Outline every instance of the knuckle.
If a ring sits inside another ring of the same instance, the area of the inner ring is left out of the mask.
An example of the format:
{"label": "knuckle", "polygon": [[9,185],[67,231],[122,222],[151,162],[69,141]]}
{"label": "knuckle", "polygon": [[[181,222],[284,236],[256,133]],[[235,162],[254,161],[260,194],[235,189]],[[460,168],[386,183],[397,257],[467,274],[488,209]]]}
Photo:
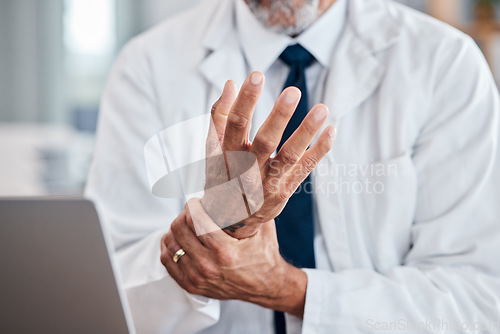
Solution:
{"label": "knuckle", "polygon": [[296,152],[290,149],[284,149],[281,153],[281,154],[280,158],[284,165],[288,165],[291,166],[296,164],[300,159],[300,155]]}
{"label": "knuckle", "polygon": [[269,135],[264,133],[262,133],[256,138],[255,139],[253,145],[258,152],[263,153],[270,153],[274,151],[276,146],[275,144],[276,140]]}
{"label": "knuckle", "polygon": [[310,174],[308,173],[312,172],[319,162],[319,160],[314,156],[310,156],[303,159],[303,168],[305,172],[305,173]]}
{"label": "knuckle", "polygon": [[332,146],[332,142],[328,140],[325,140],[320,142],[320,147],[321,155],[323,156],[327,154],[330,150]]}
{"label": "knuckle", "polygon": [[181,229],[181,222],[178,220],[174,220],[171,224],[170,228],[172,232],[174,235],[178,235],[180,233]]}
{"label": "knuckle", "polygon": [[262,183],[262,187],[264,195],[273,194],[277,192],[277,187],[275,183],[273,182],[268,182],[268,181]]}
{"label": "knuckle", "polygon": [[191,198],[186,202],[184,210],[185,214],[183,217],[184,217],[184,221],[188,222],[193,220],[193,215],[196,215],[196,209],[200,203],[200,199],[198,198]]}
{"label": "knuckle", "polygon": [[216,255],[216,261],[223,266],[228,267],[232,267],[235,265],[236,261],[236,256],[234,252],[228,247],[219,247],[214,250]]}
{"label": "knuckle", "polygon": [[238,131],[244,129],[245,129],[248,124],[249,120],[245,117],[239,112],[234,112],[228,119],[227,126],[233,130]]}
{"label": "knuckle", "polygon": [[193,199],[189,199],[185,204],[184,206],[184,210],[186,214],[186,215],[190,213],[190,205],[192,205],[193,201]]}
{"label": "knuckle", "polygon": [[167,252],[162,252],[160,256],[160,260],[163,265],[166,266],[167,264],[168,258],[169,258],[168,254],[165,253]]}
{"label": "knuckle", "polygon": [[216,114],[218,108],[219,108],[221,101],[220,103],[220,99],[218,100],[212,105],[211,110],[211,115],[214,116],[212,115]]}
{"label": "knuckle", "polygon": [[302,180],[302,177],[299,181],[299,179],[293,179],[286,182],[278,194],[278,199],[280,203],[287,202],[290,198],[295,192],[300,185]]}
{"label": "knuckle", "polygon": [[269,218],[268,215],[264,214],[265,213],[260,210],[255,213],[254,213],[253,217],[253,221],[260,223],[263,223],[273,218]]}
{"label": "knuckle", "polygon": [[286,190],[278,192],[278,197],[277,197],[279,202],[283,202],[287,201],[293,192],[293,189],[291,192],[289,188],[293,188],[290,186],[288,186]]}
{"label": "knuckle", "polygon": [[213,250],[215,254],[217,259],[219,260],[227,255],[229,251],[228,247],[227,247],[223,245],[218,245],[218,246],[213,248]]}
{"label": "knuckle", "polygon": [[302,126],[304,130],[307,134],[312,135],[316,134],[319,129],[318,124],[309,119],[308,119],[302,123]]}
{"label": "knuckle", "polygon": [[205,282],[205,279],[201,276],[196,275],[192,277],[191,278],[192,284],[193,284],[195,289],[198,289],[204,286]]}
{"label": "knuckle", "polygon": [[167,239],[167,235],[169,234],[165,233],[162,237],[160,242],[161,244],[165,244]]}
{"label": "knuckle", "polygon": [[160,242],[160,247],[162,251],[166,250],[169,243],[168,239],[171,234],[170,233],[166,233],[168,234],[163,235]]}
{"label": "knuckle", "polygon": [[236,266],[238,262],[238,259],[236,254],[232,253],[226,253],[224,257],[221,259],[223,260],[222,263],[226,266],[231,268]]}
{"label": "knuckle", "polygon": [[213,266],[205,262],[199,265],[199,269],[200,273],[204,278],[211,279],[217,277],[218,277],[218,270]]}

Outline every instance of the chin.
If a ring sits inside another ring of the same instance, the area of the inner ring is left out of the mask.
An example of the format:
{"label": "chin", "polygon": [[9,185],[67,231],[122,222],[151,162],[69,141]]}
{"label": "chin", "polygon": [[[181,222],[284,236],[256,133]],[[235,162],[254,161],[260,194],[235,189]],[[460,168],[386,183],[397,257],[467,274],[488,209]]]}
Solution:
{"label": "chin", "polygon": [[271,0],[268,8],[263,7],[260,0],[248,0],[247,2],[251,10],[260,22],[272,30],[278,33],[292,35],[298,35],[313,23],[320,16],[319,5],[320,0],[305,0],[301,5],[296,5],[294,0]]}

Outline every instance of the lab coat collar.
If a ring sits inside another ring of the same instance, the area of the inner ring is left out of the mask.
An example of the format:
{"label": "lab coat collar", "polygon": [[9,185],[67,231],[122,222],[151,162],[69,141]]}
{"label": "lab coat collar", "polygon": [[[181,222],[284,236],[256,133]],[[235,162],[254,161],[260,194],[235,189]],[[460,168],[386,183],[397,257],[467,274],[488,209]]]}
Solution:
{"label": "lab coat collar", "polygon": [[233,9],[234,5],[233,0],[212,0],[212,4],[214,7],[211,23],[206,29],[206,33],[203,42],[203,44],[207,50],[213,51],[221,47],[224,43],[228,34],[232,34],[235,26],[234,11]]}
{"label": "lab coat collar", "polygon": [[293,40],[297,42],[307,49],[324,68],[329,68],[332,56],[344,29],[347,19],[347,0],[336,0],[336,2],[321,16],[309,27],[302,33]]}
{"label": "lab coat collar", "polygon": [[329,68],[332,55],[344,28],[347,14],[347,0],[338,0],[316,21],[296,38],[274,32],[263,25],[254,15],[244,0],[235,0],[236,18],[236,24],[243,51],[247,61],[250,66],[252,71],[260,71],[265,73],[269,68],[278,58],[287,46],[298,43],[305,47],[324,68]]}
{"label": "lab coat collar", "polygon": [[[330,70],[330,79],[335,75],[334,81],[346,79],[353,80],[357,83],[353,85],[342,84],[347,90],[349,85],[362,92],[369,90],[365,85],[372,87],[376,78],[380,79],[383,72],[374,56],[378,52],[393,45],[397,40],[400,34],[400,28],[387,2],[383,0],[350,0],[349,3],[347,27],[332,60],[332,66]],[[214,11],[211,25],[207,27],[203,43],[207,51],[207,56],[202,63],[200,69],[204,76],[221,91],[226,80],[232,79],[241,84],[246,76],[246,67],[243,53],[236,29],[235,6],[235,0],[213,1]],[[361,101],[341,102],[337,100],[334,105],[344,108],[355,105]],[[342,101],[347,98],[338,96]],[[375,77],[368,75],[372,73]],[[363,80],[369,81],[365,84]]]}
{"label": "lab coat collar", "polygon": [[[391,9],[388,1],[380,0],[349,0],[349,24],[356,32],[360,39],[364,41],[369,49],[374,53],[392,45],[396,41],[400,34],[400,24]],[[226,35],[234,33],[235,23],[235,13],[234,8],[236,0],[218,0],[212,1],[214,7],[214,14],[211,21],[212,23],[206,30],[205,38],[203,44],[208,50],[214,50],[221,46],[226,40]]]}
{"label": "lab coat collar", "polygon": [[215,12],[213,16],[212,23],[207,29],[203,44],[207,50],[207,56],[202,62],[200,66],[200,70],[207,80],[215,86],[210,98],[213,100],[214,95],[220,94],[226,81],[230,79],[236,82],[237,85],[241,85],[246,77],[246,71],[245,62],[236,31],[234,0],[216,0],[212,2],[215,8]]}
{"label": "lab coat collar", "polygon": [[238,34],[243,52],[248,63],[252,71],[260,71],[265,73],[276,60],[287,46],[293,42],[293,39],[289,36],[282,34],[275,33],[263,25],[254,15],[244,0],[235,0],[236,18],[236,23]]}
{"label": "lab coat collar", "polygon": [[393,4],[388,1],[382,0],[349,0],[349,24],[366,47],[370,52],[375,53],[392,46],[396,42],[400,35],[401,29],[401,23],[399,23],[395,13],[392,8]]}
{"label": "lab coat collar", "polygon": [[384,66],[378,61],[376,54],[396,43],[400,35],[400,28],[386,0],[350,0],[349,2],[347,26],[332,59],[330,69],[326,83],[324,102],[330,109],[330,123],[336,124],[341,117],[358,106],[370,96],[377,87],[381,80],[385,71]]}

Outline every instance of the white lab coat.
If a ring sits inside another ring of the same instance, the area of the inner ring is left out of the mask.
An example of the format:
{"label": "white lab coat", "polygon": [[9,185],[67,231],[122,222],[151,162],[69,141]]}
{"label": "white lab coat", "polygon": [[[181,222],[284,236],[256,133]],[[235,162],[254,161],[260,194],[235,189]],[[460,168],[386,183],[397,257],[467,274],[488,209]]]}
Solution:
{"label": "white lab coat", "polygon": [[[382,0],[350,0],[348,23],[332,60],[325,88],[325,103],[330,109],[328,123],[338,127],[338,138],[334,148],[314,172],[316,217],[324,237],[332,270],[307,270],[308,282],[304,320],[294,325],[304,333],[364,333],[389,326],[401,330],[420,322],[441,319],[442,329],[458,322],[493,326],[500,320],[500,262],[497,257],[500,246],[499,166],[496,162],[499,101],[498,94],[486,62],[471,39],[446,25],[395,3]],[[153,197],[147,180],[143,148],[148,139],[169,126],[208,112],[229,78],[240,84],[251,70],[245,62],[234,29],[232,0],[207,2],[164,23],[130,42],[118,58],[103,98],[95,157],[86,194],[97,203],[102,218],[112,234],[123,281],[138,333],[193,333],[215,325],[212,332],[229,333],[238,316],[228,316],[227,303],[187,294],[168,275],[159,260],[160,239],[183,206],[183,201]]]}

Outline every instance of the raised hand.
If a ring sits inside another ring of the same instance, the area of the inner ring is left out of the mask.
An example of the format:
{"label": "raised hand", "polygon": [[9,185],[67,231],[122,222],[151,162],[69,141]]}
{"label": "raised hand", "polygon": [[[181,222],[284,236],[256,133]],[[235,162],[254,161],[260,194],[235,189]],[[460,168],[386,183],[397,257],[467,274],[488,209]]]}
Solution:
{"label": "raised hand", "polygon": [[[253,114],[264,85],[264,75],[259,72],[253,72],[243,84],[239,93],[233,81],[228,81],[220,98],[212,107],[212,122],[207,141],[207,169],[205,194],[201,202],[209,216],[229,234],[237,238],[243,238],[253,235],[262,224],[271,220],[278,216],[294,192],[332,147],[336,134],[336,129],[331,126],[326,127],[314,145],[309,146],[324,124],[328,114],[327,107],[321,104],[314,106],[294,133],[283,145],[275,157],[270,158],[279,145],[282,135],[300,100],[301,91],[294,87],[289,87],[282,92],[265,122],[258,131],[253,142],[249,142],[249,132]],[[241,205],[245,206],[242,213]]]}

